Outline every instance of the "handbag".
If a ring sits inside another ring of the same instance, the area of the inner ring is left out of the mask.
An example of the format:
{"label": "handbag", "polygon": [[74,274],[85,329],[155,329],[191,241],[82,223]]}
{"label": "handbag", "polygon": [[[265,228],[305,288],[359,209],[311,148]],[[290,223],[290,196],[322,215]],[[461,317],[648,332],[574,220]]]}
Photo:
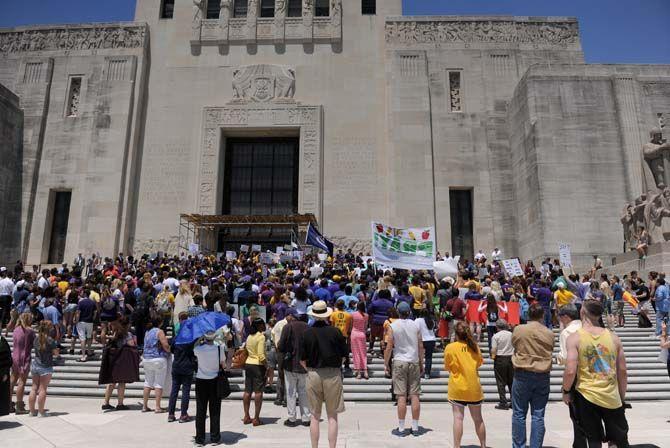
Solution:
{"label": "handbag", "polygon": [[231,389],[227,373],[221,366],[221,362],[220,355],[221,348],[219,346],[218,349],[219,370],[217,378],[217,395],[219,400],[223,400],[230,396],[231,392]]}
{"label": "handbag", "polygon": [[246,348],[242,347],[235,352],[233,356],[232,363],[232,368],[237,369],[243,369],[245,364],[248,357],[248,352]]}

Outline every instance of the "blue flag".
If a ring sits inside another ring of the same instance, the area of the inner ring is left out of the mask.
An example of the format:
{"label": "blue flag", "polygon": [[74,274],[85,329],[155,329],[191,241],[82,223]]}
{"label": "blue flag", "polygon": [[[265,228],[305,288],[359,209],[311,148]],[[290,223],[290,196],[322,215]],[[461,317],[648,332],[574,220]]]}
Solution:
{"label": "blue flag", "polygon": [[305,244],[321,249],[327,252],[331,257],[333,254],[334,246],[332,242],[323,237],[310,223],[308,229]]}

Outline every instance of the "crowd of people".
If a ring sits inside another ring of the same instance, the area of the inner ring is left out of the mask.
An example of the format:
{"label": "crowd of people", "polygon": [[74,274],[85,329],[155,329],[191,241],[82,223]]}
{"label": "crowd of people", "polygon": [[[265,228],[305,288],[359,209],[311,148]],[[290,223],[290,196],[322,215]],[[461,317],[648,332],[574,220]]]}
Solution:
{"label": "crowd of people", "polygon": [[[473,259],[460,261],[457,276],[438,278],[431,272],[382,269],[361,254],[340,251],[326,259],[312,255],[268,265],[262,264],[259,252],[241,253],[234,258],[197,255],[159,256],[77,257],[72,266],[41,270],[36,266],[26,270],[20,262],[11,270],[0,268],[0,333],[12,334],[12,348],[0,337],[0,411],[44,417],[50,380],[65,351],[84,364],[94,358],[93,342],[103,344],[99,383],[107,385],[102,410],[128,410],[124,397],[127,384],[140,381],[140,364],[144,370],[142,412],[167,413],[167,422],[189,422],[190,390],[195,381],[195,443],[206,443],[205,417],[209,411],[211,443],[220,441],[219,376],[244,371],[242,421],[253,426],[262,425],[263,393],[275,393],[274,405],[287,407],[286,427],[309,426],[312,446],[318,446],[320,418],[325,404],[329,445],[337,445],[338,415],[344,411],[343,376],[368,381],[370,358],[383,359],[384,375],[392,381],[392,399],[397,406],[398,424],[392,431],[396,437],[420,436],[426,431],[419,425],[421,382],[433,377],[433,353],[443,349],[444,369],[449,372],[448,398],[452,408],[454,446],[460,446],[467,407],[482,447],[486,447],[486,428],[481,406],[484,398],[478,371],[487,355],[493,360],[500,410],[511,409],[513,447],[541,447],[544,436],[544,412],[549,396],[550,372],[554,363],[566,365],[562,390],[574,427],[575,447],[597,446],[606,441],[621,448],[628,446],[624,403],[627,383],[625,356],[615,329],[624,325],[623,310],[626,302],[634,306],[641,326],[653,326],[649,316],[652,307],[656,312],[656,333],[663,348],[670,347],[666,330],[670,293],[663,274],[652,272],[646,282],[634,272],[622,278],[599,273],[598,258],[592,270],[580,276],[548,258],[536,268],[531,260],[523,265],[525,274],[512,277],[503,269],[498,248],[488,257],[480,250]],[[192,344],[175,344],[174,339],[186,321],[207,312],[227,314],[231,322],[224,333],[207,333]],[[554,357],[554,328],[560,329],[558,354]],[[532,433],[526,437],[526,417],[530,407]],[[28,376],[32,379],[27,408],[24,401]],[[518,304],[518,316],[511,316],[512,303]],[[489,352],[483,351],[478,343],[486,339]],[[163,396],[169,396],[167,409],[162,407]],[[180,415],[175,414],[181,390]],[[116,389],[117,405],[110,404]]]}

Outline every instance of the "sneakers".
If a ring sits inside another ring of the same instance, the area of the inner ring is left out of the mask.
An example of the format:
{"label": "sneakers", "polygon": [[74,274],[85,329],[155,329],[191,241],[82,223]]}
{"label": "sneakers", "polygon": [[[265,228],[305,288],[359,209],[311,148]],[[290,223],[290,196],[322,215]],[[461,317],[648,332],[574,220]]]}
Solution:
{"label": "sneakers", "polygon": [[508,410],[510,409],[510,405],[506,403],[500,403],[495,406],[495,409],[502,410]]}
{"label": "sneakers", "polygon": [[392,430],[391,434],[397,437],[401,437],[403,438],[408,436],[411,435],[411,429],[405,429],[402,431],[401,432],[398,428],[394,428],[396,429]]}
{"label": "sneakers", "polygon": [[171,414],[172,415],[168,415],[167,421],[169,422],[167,423],[171,423],[176,421],[176,417],[175,416]]}
{"label": "sneakers", "polygon": [[191,417],[187,414],[183,414],[185,415],[181,415],[179,419],[179,423],[187,423],[191,421]]}
{"label": "sneakers", "polygon": [[25,408],[25,404],[22,402],[17,402],[15,406],[15,410],[14,411],[15,415],[23,415],[28,414],[28,412]]}
{"label": "sneakers", "polygon": [[307,427],[309,427],[311,423],[310,421],[302,421],[302,426]]}
{"label": "sneakers", "polygon": [[109,404],[103,404],[101,407],[102,410],[111,410],[115,409],[114,406],[113,406]]}
{"label": "sneakers", "polygon": [[299,426],[301,424],[296,420],[292,420],[288,419],[284,421],[284,426],[291,427],[291,428]]}
{"label": "sneakers", "polygon": [[118,404],[115,409],[118,411],[124,411],[129,410],[129,407],[125,405],[121,404]]}

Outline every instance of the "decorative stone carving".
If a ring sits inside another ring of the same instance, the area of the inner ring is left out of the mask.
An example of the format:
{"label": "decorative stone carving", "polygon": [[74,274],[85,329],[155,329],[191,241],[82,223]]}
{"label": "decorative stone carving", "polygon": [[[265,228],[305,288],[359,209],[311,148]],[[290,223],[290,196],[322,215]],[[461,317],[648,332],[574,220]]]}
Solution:
{"label": "decorative stone carving", "polygon": [[458,112],[462,110],[461,99],[461,79],[460,72],[449,72],[449,84],[450,106],[452,112]]}
{"label": "decorative stone carving", "polygon": [[259,12],[259,4],[258,0],[248,0],[247,21],[247,42],[252,43],[256,42],[257,38],[257,24]]}
{"label": "decorative stone carving", "polygon": [[234,101],[262,102],[277,101],[292,101],[295,89],[295,71],[291,68],[284,66],[265,64],[259,64],[257,65],[250,65],[241,67],[233,71],[233,83],[232,81]]}
{"label": "decorative stone carving", "polygon": [[572,21],[560,22],[528,22],[506,21],[446,21],[434,20],[428,21],[392,20],[386,22],[385,31],[386,42],[398,44],[449,43],[489,42],[542,44],[557,45],[570,45],[579,43],[578,27],[577,23]]}
{"label": "decorative stone carving", "polygon": [[89,50],[110,49],[129,49],[143,47],[145,43],[145,38],[147,29],[145,25],[102,25],[98,26],[38,29],[34,29],[23,31],[6,31],[0,32],[0,53],[15,53],[35,51]]}
{"label": "decorative stone carving", "polygon": [[285,21],[287,10],[287,0],[275,0],[275,6],[274,29],[273,34],[275,43],[279,44],[284,42],[285,38]]}
{"label": "decorative stone carving", "polygon": [[653,179],[645,179],[646,189],[657,188],[661,189],[670,184],[669,174],[665,172],[664,162],[670,155],[670,143],[663,140],[663,135],[660,127],[655,127],[650,132],[650,141],[642,146],[642,154],[651,172]]}
{"label": "decorative stone carving", "polygon": [[303,18],[303,38],[305,42],[311,42],[313,39],[313,29],[314,13],[315,5],[314,0],[303,0],[302,12]]}
{"label": "decorative stone carving", "polygon": [[331,0],[330,4],[331,24],[331,38],[336,41],[341,40],[342,34],[342,4],[341,0]]}
{"label": "decorative stone carving", "polygon": [[158,239],[136,239],[132,244],[133,248],[133,252],[138,258],[145,254],[152,254],[161,251],[170,254],[175,254],[179,253],[179,236],[173,235],[166,238]]}
{"label": "decorative stone carving", "polygon": [[220,39],[222,43],[226,44],[229,38],[229,21],[232,16],[232,6],[233,8],[232,0],[221,0],[220,7],[219,21],[220,33]]}
{"label": "decorative stone carving", "polygon": [[205,12],[204,9],[206,5],[205,0],[192,0],[193,6],[192,36],[192,40],[198,42],[201,40],[202,27],[202,23],[205,16]]}

